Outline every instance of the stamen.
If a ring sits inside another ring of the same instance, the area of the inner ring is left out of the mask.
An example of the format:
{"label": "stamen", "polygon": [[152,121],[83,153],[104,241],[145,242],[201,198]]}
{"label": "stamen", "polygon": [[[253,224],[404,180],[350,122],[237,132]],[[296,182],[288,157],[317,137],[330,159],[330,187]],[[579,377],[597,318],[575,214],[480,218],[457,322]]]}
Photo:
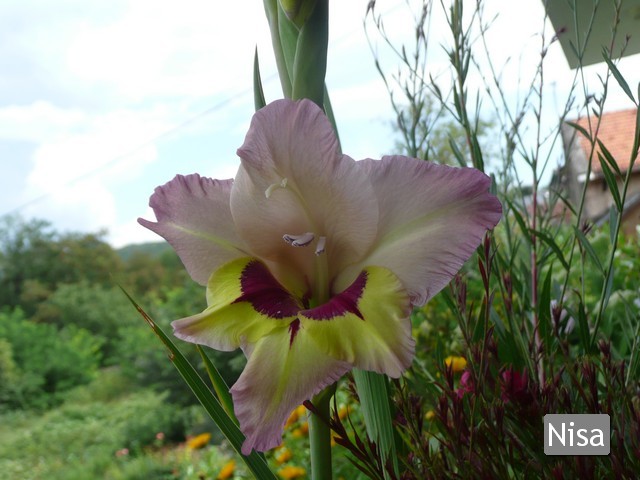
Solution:
{"label": "stamen", "polygon": [[314,238],[314,234],[310,232],[305,233],[300,235],[293,235],[285,234],[283,237],[284,241],[291,245],[295,247],[303,247],[308,245],[312,242]]}
{"label": "stamen", "polygon": [[320,236],[316,245],[315,255],[319,255],[325,252],[326,237],[324,236]]}
{"label": "stamen", "polygon": [[265,197],[268,199],[271,195],[273,191],[279,188],[286,188],[288,182],[287,178],[283,178],[280,182],[281,183],[274,183],[270,185],[269,186],[265,191]]}

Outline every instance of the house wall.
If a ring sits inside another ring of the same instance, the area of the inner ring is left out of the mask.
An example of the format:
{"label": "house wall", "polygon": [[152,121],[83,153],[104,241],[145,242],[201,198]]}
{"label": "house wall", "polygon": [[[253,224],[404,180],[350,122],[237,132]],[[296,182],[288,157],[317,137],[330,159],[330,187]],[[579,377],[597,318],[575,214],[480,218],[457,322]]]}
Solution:
{"label": "house wall", "polygon": [[[567,124],[562,124],[561,132],[565,154],[565,164],[560,173],[560,184],[574,206],[578,207],[582,195],[588,163],[587,153],[583,145],[586,141],[575,129]],[[592,221],[599,219],[608,212],[613,203],[613,198],[601,172],[593,173],[587,186],[583,214],[583,218]],[[629,234],[636,234],[636,225],[640,225],[640,204],[636,201],[633,205],[629,205],[623,217],[622,230]],[[631,177],[626,196],[627,200],[640,196],[640,170],[636,170]],[[594,154],[593,164],[599,171],[598,158]],[[622,181],[618,181],[618,190],[622,192]]]}
{"label": "house wall", "polygon": [[630,236],[637,235],[637,228],[640,224],[640,204],[636,204],[635,206],[626,211],[625,215],[623,218],[622,225],[621,229],[625,234]]}
{"label": "house wall", "polygon": [[574,128],[564,123],[561,127],[561,132],[565,153],[565,164],[562,174],[562,182],[565,190],[573,205],[578,205],[582,194],[583,183],[578,180],[579,176],[585,172],[587,168],[587,160],[584,151],[581,147],[577,132]]}
{"label": "house wall", "polygon": [[[597,179],[591,181],[588,186],[585,201],[585,210],[586,218],[593,220],[601,216],[607,212],[614,203],[613,198],[604,179]],[[632,173],[627,192],[627,199],[637,194],[640,194],[640,171]],[[632,215],[627,214],[624,223],[632,222]],[[618,181],[618,188],[621,193],[623,186],[623,181]]]}

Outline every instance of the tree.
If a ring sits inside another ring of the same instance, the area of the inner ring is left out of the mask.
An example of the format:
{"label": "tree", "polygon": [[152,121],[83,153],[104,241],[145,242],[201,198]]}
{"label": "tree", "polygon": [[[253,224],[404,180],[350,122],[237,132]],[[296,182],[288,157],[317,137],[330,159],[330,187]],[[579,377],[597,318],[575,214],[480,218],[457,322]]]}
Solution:
{"label": "tree", "polygon": [[16,307],[21,306],[27,314],[32,314],[39,303],[47,299],[60,284],[76,283],[84,281],[105,286],[113,284],[112,276],[123,272],[123,263],[117,254],[104,240],[105,232],[84,234],[74,233],[61,234],[55,231],[49,222],[42,220],[25,221],[19,217],[5,217],[0,226],[0,306]]}

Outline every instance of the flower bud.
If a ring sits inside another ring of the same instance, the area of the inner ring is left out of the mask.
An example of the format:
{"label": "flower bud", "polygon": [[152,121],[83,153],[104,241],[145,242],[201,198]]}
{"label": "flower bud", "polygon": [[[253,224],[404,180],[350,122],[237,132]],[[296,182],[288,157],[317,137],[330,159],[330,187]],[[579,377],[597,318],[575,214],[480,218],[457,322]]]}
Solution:
{"label": "flower bud", "polygon": [[287,17],[299,28],[303,26],[313,11],[317,0],[279,0],[281,6]]}

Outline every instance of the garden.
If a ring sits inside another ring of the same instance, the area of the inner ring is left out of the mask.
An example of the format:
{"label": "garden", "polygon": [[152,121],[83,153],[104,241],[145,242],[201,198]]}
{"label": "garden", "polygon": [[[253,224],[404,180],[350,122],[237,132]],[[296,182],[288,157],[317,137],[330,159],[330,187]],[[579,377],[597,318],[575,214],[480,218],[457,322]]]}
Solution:
{"label": "garden", "polygon": [[[392,57],[372,56],[390,96],[389,134],[397,139],[395,155],[381,159],[389,169],[366,185],[360,178],[342,188],[331,174],[350,179],[351,171],[336,161],[323,170],[300,160],[289,176],[258,178],[251,162],[264,143],[276,151],[298,152],[314,139],[329,152],[340,152],[325,74],[327,0],[291,2],[265,0],[284,97],[298,101],[265,99],[256,55],[253,81],[257,113],[239,153],[243,163],[226,204],[245,243],[231,249],[221,213],[210,228],[223,232],[211,242],[236,256],[212,250],[215,261],[190,258],[180,234],[205,238],[185,217],[191,210],[174,191],[228,187],[196,176],[179,177],[157,190],[151,201],[157,220],[140,222],[169,241],[112,248],[102,232],[61,232],[46,221],[9,215],[0,222],[0,479],[187,479],[294,478],[379,479],[635,478],[640,470],[640,229],[630,224],[629,208],[640,140],[640,113],[636,113],[628,158],[617,158],[598,135],[611,90],[622,90],[629,105],[637,110],[640,91],[626,81],[613,54],[625,40],[615,37],[622,6],[614,2],[611,47],[601,52],[605,74],[588,86],[579,65],[559,115],[549,114],[547,97],[556,93],[545,81],[547,53],[562,32],[541,32],[538,62],[516,102],[508,95],[509,81],[492,62],[488,40],[492,21],[485,17],[481,2],[409,2],[415,43],[399,45],[388,32],[374,0],[363,14],[369,37],[389,49]],[[602,414],[610,416],[609,455],[547,455],[543,445],[545,414]],[[588,160],[587,178],[595,171],[612,200],[601,222],[587,217],[588,181],[576,198],[566,192],[562,168],[555,169],[567,128],[583,142]],[[335,194],[331,201],[304,204],[310,218],[344,218],[328,240],[313,233],[287,231],[274,248],[259,235],[281,221],[297,225],[298,212],[278,195],[292,191],[304,201],[326,182]],[[365,219],[354,230],[345,225],[380,210],[379,229],[399,218],[405,223],[371,247],[364,267],[341,256],[368,235]],[[299,368],[266,349],[280,328],[266,325],[285,314],[295,296],[295,316],[281,333],[292,355],[305,348]],[[293,251],[294,265],[305,271],[304,251],[316,254],[310,292],[298,292],[279,253]],[[282,371],[323,387],[306,396],[285,380],[254,379],[261,371],[254,357],[273,361],[274,378]],[[401,263],[435,264],[428,280],[408,280],[386,264],[403,255]],[[439,179],[420,189],[397,171],[410,162],[418,179],[425,170]],[[396,319],[396,304],[409,308],[404,330],[378,325],[378,318]],[[429,22],[434,14],[446,19],[450,38],[429,38]],[[278,202],[280,216],[245,211],[250,202]],[[448,62],[437,75],[429,68],[433,48],[444,49]],[[400,198],[410,213],[416,204],[430,213],[410,218],[401,203],[385,217],[383,206]],[[273,124],[292,134],[287,147],[271,147],[280,134]],[[244,405],[264,407],[264,427],[255,417]],[[274,412],[296,395],[303,397],[283,415]],[[403,292],[416,283],[428,285],[423,296]],[[284,401],[256,400],[263,388]],[[352,347],[342,336],[369,335]],[[332,299],[341,298],[321,313],[310,313]],[[403,351],[407,344],[414,350],[407,366]],[[254,253],[258,261],[238,256],[237,251]],[[327,325],[348,324],[337,334]],[[585,43],[574,43],[579,59]],[[252,291],[256,284],[269,294]]]}

